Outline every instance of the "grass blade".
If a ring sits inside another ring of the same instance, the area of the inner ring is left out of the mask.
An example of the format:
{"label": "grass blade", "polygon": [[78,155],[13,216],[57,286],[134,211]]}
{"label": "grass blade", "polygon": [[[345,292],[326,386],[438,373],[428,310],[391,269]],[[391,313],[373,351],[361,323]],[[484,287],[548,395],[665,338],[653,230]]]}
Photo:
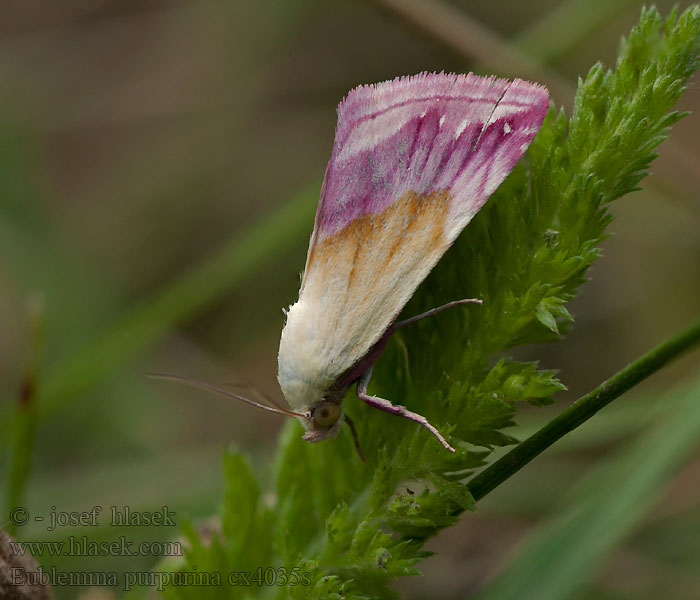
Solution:
{"label": "grass blade", "polygon": [[663,400],[671,410],[666,418],[586,476],[579,486],[580,501],[549,521],[524,543],[505,571],[479,596],[477,600],[510,600],[527,598],[565,600],[578,594],[610,551],[623,540],[654,504],[673,475],[700,444],[700,380],[696,380]]}

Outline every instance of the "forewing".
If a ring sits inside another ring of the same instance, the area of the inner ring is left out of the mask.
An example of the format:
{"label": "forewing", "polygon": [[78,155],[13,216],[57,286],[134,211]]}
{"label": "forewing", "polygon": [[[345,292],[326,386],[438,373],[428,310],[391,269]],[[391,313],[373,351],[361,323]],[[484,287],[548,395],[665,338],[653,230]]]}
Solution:
{"label": "forewing", "polygon": [[303,315],[303,331],[293,332],[302,356],[313,357],[314,368],[323,370],[327,379],[338,376],[363,357],[400,312],[417,287],[479,209],[518,162],[539,129],[548,108],[547,90],[536,84],[470,75],[422,74],[353,90],[339,106],[337,130],[332,155],[327,167],[299,299],[293,308]]}

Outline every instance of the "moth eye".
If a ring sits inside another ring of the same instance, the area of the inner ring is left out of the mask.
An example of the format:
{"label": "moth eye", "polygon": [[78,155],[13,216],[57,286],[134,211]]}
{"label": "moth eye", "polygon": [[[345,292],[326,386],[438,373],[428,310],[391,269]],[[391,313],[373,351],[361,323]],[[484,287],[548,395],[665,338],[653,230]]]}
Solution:
{"label": "moth eye", "polygon": [[314,423],[321,428],[326,428],[330,427],[336,423],[340,417],[341,410],[339,405],[333,402],[323,402],[314,409],[313,414]]}

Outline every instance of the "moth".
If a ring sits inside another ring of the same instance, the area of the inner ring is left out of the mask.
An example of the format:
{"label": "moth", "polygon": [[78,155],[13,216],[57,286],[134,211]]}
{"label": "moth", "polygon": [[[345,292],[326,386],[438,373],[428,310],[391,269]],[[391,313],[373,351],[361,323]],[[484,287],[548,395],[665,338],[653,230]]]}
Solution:
{"label": "moth", "polygon": [[265,406],[205,384],[208,388],[298,419],[306,430],[303,439],[313,443],[337,436],[342,421],[349,423],[359,453],[357,434],[350,418],[343,415],[342,402],[351,385],[356,385],[357,398],[380,410],[415,421],[430,431],[448,451],[455,450],[426,418],[394,402],[367,394],[373,365],[397,329],[451,307],[481,301],[474,299],[457,300],[406,320],[396,321],[399,313],[434,266],[521,158],[539,130],[550,104],[546,87],[533,83],[467,74],[423,73],[353,89],[338,106],[335,139],[323,182],[298,300],[287,309],[278,353],[278,381],[290,408]]}

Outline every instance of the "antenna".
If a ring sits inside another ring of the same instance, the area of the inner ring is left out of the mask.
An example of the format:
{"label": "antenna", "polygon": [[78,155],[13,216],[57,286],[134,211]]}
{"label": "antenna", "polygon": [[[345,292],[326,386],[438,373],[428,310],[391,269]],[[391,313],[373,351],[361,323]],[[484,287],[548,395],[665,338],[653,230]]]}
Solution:
{"label": "antenna", "polygon": [[305,417],[306,415],[288,410],[281,407],[276,402],[272,401],[276,408],[259,403],[214,385],[206,383],[190,377],[172,374],[156,372],[152,372],[147,375],[152,378],[174,381],[221,395],[238,400],[264,410],[290,417]]}

